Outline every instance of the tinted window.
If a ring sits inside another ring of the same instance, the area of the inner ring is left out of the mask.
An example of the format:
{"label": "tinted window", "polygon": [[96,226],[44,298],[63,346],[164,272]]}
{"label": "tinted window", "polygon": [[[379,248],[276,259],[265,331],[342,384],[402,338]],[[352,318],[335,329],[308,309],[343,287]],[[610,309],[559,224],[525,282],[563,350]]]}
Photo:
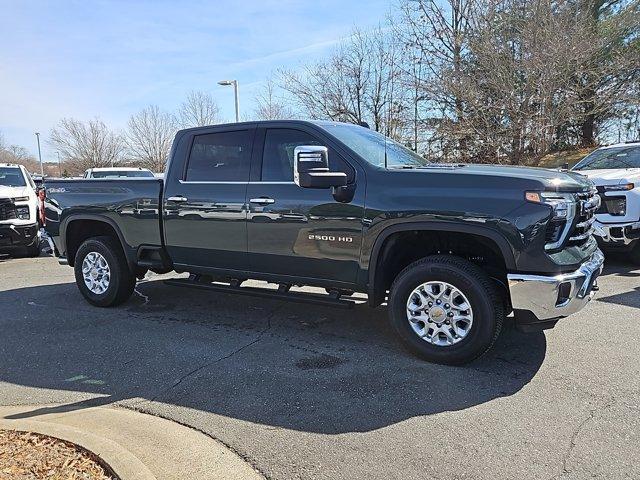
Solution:
{"label": "tinted window", "polygon": [[15,187],[22,187],[26,186],[26,183],[24,177],[20,168],[14,167],[4,167],[0,169],[0,185],[4,186]]}
{"label": "tinted window", "polygon": [[248,130],[223,132],[195,136],[189,158],[186,179],[190,181],[248,181],[249,177],[251,137]]}
{"label": "tinted window", "polygon": [[[262,181],[293,181],[294,149],[299,146],[306,145],[322,145],[322,142],[310,134],[299,130],[289,129],[267,129],[265,137],[262,166]],[[347,173],[349,181],[353,180],[354,174],[352,168],[334,151],[330,147],[328,152],[330,169],[336,171],[341,171]]]}

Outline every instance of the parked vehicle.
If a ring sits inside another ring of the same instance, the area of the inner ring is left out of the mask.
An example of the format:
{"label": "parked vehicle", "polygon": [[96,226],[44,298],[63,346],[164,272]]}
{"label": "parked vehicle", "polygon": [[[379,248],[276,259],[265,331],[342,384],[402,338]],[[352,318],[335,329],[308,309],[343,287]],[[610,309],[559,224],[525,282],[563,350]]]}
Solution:
{"label": "parked vehicle", "polygon": [[[169,280],[174,285],[351,307],[351,292],[365,292],[372,307],[387,301],[390,321],[401,339],[413,352],[432,362],[460,364],[476,358],[493,346],[507,314],[514,310],[516,326],[526,331],[553,327],[557,320],[581,309],[592,297],[604,260],[592,235],[591,222],[600,202],[592,183],[582,175],[529,168],[427,164],[424,158],[380,134],[360,126],[332,122],[268,121],[186,129],[177,133],[164,179],[53,181],[47,184],[47,227],[57,247],[61,262],[74,266],[77,286],[90,303],[107,308],[130,298],[137,280],[147,272],[191,272],[191,278]],[[266,280],[279,285],[278,291],[242,286],[246,279]],[[329,295],[296,293],[291,289],[300,285],[327,288]]]}
{"label": "parked vehicle", "polygon": [[7,251],[18,251],[34,257],[39,255],[39,248],[36,187],[30,175],[22,165],[0,164],[0,250]]}
{"label": "parked vehicle", "polygon": [[147,169],[136,167],[105,167],[103,168],[91,168],[86,170],[83,176],[84,179],[95,178],[154,178],[154,173]]}
{"label": "parked vehicle", "polygon": [[572,170],[588,177],[596,186],[601,199],[601,205],[596,214],[596,228],[600,233],[598,238],[603,248],[610,250],[629,252],[633,262],[640,264],[640,195],[640,142],[631,142],[602,147],[594,151],[578,163]]}

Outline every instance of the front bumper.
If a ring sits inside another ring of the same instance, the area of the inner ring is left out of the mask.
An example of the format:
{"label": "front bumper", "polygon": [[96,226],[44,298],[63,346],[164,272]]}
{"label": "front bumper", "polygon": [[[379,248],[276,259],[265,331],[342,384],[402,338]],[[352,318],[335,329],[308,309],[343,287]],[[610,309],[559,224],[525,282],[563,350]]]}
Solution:
{"label": "front bumper", "polygon": [[558,319],[572,314],[582,309],[591,299],[597,287],[596,281],[602,270],[604,262],[604,256],[600,250],[596,250],[592,256],[587,260],[574,272],[552,276],[512,274],[507,275],[512,304],[515,314],[516,325],[525,330],[548,328],[553,326]]}
{"label": "front bumper", "polygon": [[0,224],[0,249],[7,248],[31,246],[38,241],[38,224],[27,225]]}
{"label": "front bumper", "polygon": [[606,224],[596,221],[594,225],[595,234],[599,242],[601,242],[603,246],[610,247],[627,247],[640,238],[640,222],[633,222],[614,224],[607,223]]}

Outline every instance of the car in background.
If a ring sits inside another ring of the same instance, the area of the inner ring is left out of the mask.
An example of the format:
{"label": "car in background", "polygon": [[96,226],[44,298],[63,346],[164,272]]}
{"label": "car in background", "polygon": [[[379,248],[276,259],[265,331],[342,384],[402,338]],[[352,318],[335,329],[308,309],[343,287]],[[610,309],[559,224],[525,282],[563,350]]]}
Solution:
{"label": "car in background", "polygon": [[33,181],[36,187],[36,191],[40,189],[42,187],[46,177],[40,174],[31,174],[31,178]]}
{"label": "car in background", "polygon": [[22,165],[6,164],[0,164],[0,250],[7,251],[21,251],[32,257],[38,256],[40,251],[39,247],[38,202],[35,184],[27,170]]}
{"label": "car in background", "polygon": [[599,240],[600,245],[608,250],[616,250],[630,253],[632,260],[640,265],[640,142],[627,142],[601,147],[592,152],[573,167],[572,171],[585,175],[594,183],[601,198],[601,204],[596,213],[595,230],[600,233]]}
{"label": "car in background", "polygon": [[103,168],[91,168],[86,170],[82,178],[89,179],[112,178],[154,178],[154,173],[148,169],[137,167],[107,167]]}

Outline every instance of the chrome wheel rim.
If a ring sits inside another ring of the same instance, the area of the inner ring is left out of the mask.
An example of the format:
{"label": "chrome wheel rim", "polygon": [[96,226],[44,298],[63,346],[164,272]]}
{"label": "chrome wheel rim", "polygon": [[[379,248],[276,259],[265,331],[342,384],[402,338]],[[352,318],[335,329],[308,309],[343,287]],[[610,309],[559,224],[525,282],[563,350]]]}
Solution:
{"label": "chrome wheel rim", "polygon": [[473,320],[473,310],[469,301],[462,291],[450,283],[438,281],[431,281],[420,285],[412,291],[407,302],[407,319],[413,331],[423,340],[434,345],[444,347],[454,345],[466,338],[472,328]]}
{"label": "chrome wheel rim", "polygon": [[85,284],[90,291],[95,294],[102,294],[108,289],[110,281],[110,268],[105,258],[99,252],[91,252],[86,255],[83,261],[82,268],[83,277]]}

